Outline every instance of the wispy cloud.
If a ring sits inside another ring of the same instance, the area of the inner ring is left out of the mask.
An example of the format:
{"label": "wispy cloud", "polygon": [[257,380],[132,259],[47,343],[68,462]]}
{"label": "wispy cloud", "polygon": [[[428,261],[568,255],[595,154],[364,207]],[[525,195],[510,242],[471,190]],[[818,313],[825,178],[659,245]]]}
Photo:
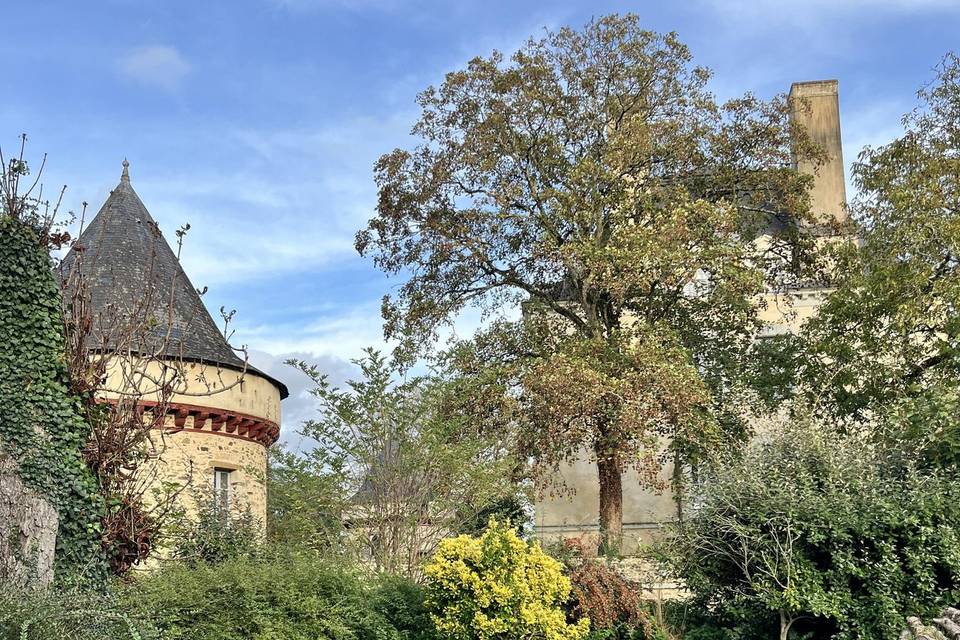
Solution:
{"label": "wispy cloud", "polygon": [[329,382],[336,386],[343,386],[347,380],[357,377],[358,371],[353,364],[339,357],[327,355],[320,356],[307,352],[292,352],[272,354],[252,349],[249,354],[251,364],[262,371],[286,384],[290,395],[283,403],[282,414],[281,440],[295,450],[301,446],[303,440],[298,433],[304,422],[318,417],[319,403],[312,393],[313,383],[309,377],[286,363],[290,359],[301,360],[315,366],[328,377]]}
{"label": "wispy cloud", "polygon": [[120,72],[125,76],[135,81],[145,85],[157,87],[170,91],[177,89],[191,70],[192,66],[177,49],[171,46],[159,45],[139,47],[127,53],[120,62]]}
{"label": "wispy cloud", "polygon": [[408,143],[408,131],[416,115],[404,112],[382,119],[363,117],[314,128],[218,130],[215,137],[219,152],[234,159],[229,172],[218,168],[214,159],[198,170],[199,162],[167,175],[136,177],[133,183],[170,238],[174,228],[188,221],[192,225],[184,249],[183,263],[197,283],[215,285],[276,277],[291,273],[317,270],[357,257],[353,245],[356,232],[373,214],[377,200],[372,167],[380,154]]}
{"label": "wispy cloud", "polygon": [[342,307],[327,313],[320,313],[314,318],[305,322],[272,323],[246,327],[238,326],[237,339],[255,346],[260,350],[271,353],[302,353],[317,357],[336,355],[346,360],[361,357],[364,348],[371,346],[387,352],[392,346],[384,342],[379,305],[375,300],[365,303]]}
{"label": "wispy cloud", "polygon": [[[332,305],[326,308],[318,308],[304,321],[275,322],[253,325],[245,324],[242,317],[236,328],[237,332],[233,343],[254,345],[257,349],[270,353],[302,353],[314,358],[337,356],[347,361],[361,357],[365,348],[372,347],[386,353],[390,352],[396,343],[384,340],[379,301],[371,300],[351,305]],[[467,338],[491,320],[476,308],[466,308],[449,325],[441,328],[436,343],[437,348],[443,348],[452,341]],[[505,306],[496,313],[496,317],[515,320],[521,316],[519,306]]]}

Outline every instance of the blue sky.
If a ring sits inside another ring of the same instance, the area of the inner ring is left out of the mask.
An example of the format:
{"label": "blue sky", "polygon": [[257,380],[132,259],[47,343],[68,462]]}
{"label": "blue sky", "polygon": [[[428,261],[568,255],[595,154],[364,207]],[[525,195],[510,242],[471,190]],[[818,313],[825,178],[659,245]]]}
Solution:
{"label": "blue sky", "polygon": [[[407,133],[417,115],[414,95],[475,55],[512,50],[545,27],[580,26],[595,15],[635,11],[650,30],[679,32],[699,63],[714,69],[713,90],[723,99],[749,90],[765,97],[787,90],[792,81],[837,78],[840,83],[845,159],[849,163],[864,144],[881,144],[897,134],[899,117],[913,106],[915,90],[932,77],[931,69],[947,50],[960,48],[960,0],[702,0],[663,2],[485,1],[409,2],[397,0],[98,0],[16,2],[4,8],[5,27],[0,52],[5,63],[0,79],[0,144],[9,153],[21,131],[28,133],[31,158],[47,152],[46,188],[68,184],[66,207],[77,211],[86,200],[94,213],[118,181],[122,158],[130,158],[132,183],[167,235],[186,221],[192,225],[182,261],[195,286],[208,286],[207,305],[237,309],[235,342],[250,346],[254,362],[290,384],[293,395],[285,404],[284,428],[289,435],[311,411],[304,379],[281,362],[292,355],[316,362],[340,380],[364,345],[382,343],[378,302],[395,285],[353,252],[353,234],[371,216],[376,199],[371,167],[379,154],[412,142]],[[478,321],[469,313],[457,324],[460,334],[470,333]]]}

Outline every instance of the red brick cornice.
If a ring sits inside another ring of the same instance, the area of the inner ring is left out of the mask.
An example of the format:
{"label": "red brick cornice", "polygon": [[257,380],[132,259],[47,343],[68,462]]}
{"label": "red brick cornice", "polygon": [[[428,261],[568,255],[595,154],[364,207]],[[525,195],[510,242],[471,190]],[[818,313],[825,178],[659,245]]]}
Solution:
{"label": "red brick cornice", "polygon": [[[166,415],[173,416],[174,428],[167,428],[172,431],[202,432],[257,442],[268,448],[279,438],[280,428],[276,423],[248,414],[216,408],[176,402],[166,403]],[[158,402],[141,400],[137,404],[145,410],[154,410]],[[103,401],[115,404],[115,399],[105,398]],[[186,427],[188,418],[192,418],[190,427]]]}

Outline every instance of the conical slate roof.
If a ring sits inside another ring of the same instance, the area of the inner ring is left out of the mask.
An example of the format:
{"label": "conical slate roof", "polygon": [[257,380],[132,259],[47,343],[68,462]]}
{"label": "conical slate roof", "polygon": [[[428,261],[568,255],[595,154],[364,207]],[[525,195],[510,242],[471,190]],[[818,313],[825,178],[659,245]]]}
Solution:
{"label": "conical slate roof", "polygon": [[124,160],[121,180],[62,262],[61,273],[70,274],[77,259],[82,260],[80,269],[89,297],[96,344],[90,348],[110,348],[109,339],[98,336],[98,325],[106,326],[120,318],[155,318],[155,322],[137,339],[142,349],[156,352],[161,347],[169,357],[218,365],[235,370],[246,370],[272,381],[280,390],[282,398],[287,396],[285,385],[248,365],[234,352],[202,302],[199,292],[194,288],[160,229],[131,185],[128,170],[129,164]]}

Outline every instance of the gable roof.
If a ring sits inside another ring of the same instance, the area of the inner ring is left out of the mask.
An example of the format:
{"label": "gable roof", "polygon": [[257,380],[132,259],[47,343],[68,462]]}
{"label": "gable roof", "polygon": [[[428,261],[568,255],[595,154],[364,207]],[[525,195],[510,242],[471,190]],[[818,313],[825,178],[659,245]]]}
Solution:
{"label": "gable roof", "polygon": [[200,294],[187,277],[178,259],[130,182],[128,170],[129,163],[124,159],[121,180],[63,260],[61,272],[69,275],[77,259],[82,260],[82,270],[95,325],[108,326],[113,319],[143,316],[145,303],[154,308],[149,310],[157,319],[157,325],[137,339],[148,348],[153,344],[164,346],[168,357],[217,365],[239,371],[247,370],[272,382],[280,391],[281,399],[287,397],[288,391],[284,384],[245,363],[230,346],[203,303]]}

